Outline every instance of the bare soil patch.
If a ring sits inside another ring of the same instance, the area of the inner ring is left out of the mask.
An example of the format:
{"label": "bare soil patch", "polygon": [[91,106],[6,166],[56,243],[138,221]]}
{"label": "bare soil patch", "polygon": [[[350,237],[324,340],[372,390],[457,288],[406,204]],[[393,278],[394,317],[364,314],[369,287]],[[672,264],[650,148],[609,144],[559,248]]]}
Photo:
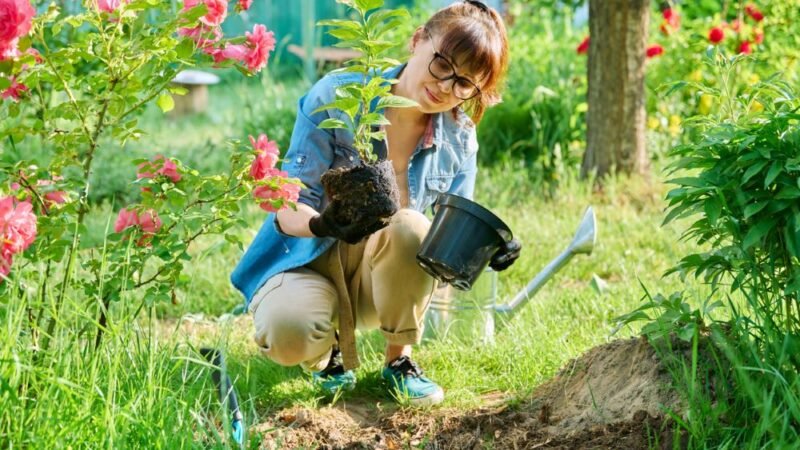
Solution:
{"label": "bare soil patch", "polygon": [[622,448],[627,449],[674,448],[674,423],[664,413],[669,410],[678,412],[683,409],[678,394],[670,388],[671,378],[652,348],[643,338],[616,341],[592,349],[570,362],[551,380],[536,389],[529,398],[514,402],[495,394],[485,398],[483,407],[470,411],[443,408],[423,410],[389,408],[361,399],[346,399],[333,406],[316,409],[294,407],[281,411],[266,421],[250,428],[250,436],[260,439],[260,448],[385,449],[417,448],[432,449],[577,449]]}

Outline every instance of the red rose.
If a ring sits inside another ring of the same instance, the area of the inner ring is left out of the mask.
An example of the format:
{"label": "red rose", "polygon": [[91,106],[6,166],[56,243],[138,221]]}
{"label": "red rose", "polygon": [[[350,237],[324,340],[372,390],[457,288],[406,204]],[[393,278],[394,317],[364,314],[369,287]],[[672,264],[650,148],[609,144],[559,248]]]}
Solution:
{"label": "red rose", "polygon": [[587,53],[589,48],[590,38],[588,35],[579,45],[576,49],[577,54],[583,54]]}
{"label": "red rose", "polygon": [[761,22],[764,18],[763,14],[756,6],[752,4],[748,4],[745,8],[745,11],[747,14],[749,16],[757,22]]}
{"label": "red rose", "polygon": [[713,43],[713,44],[717,44],[721,42],[724,38],[724,32],[722,28],[718,27],[713,27],[709,32],[708,37],[709,41]]}
{"label": "red rose", "polygon": [[749,41],[742,41],[739,47],[739,53],[744,54],[748,54],[752,53],[751,45]]}
{"label": "red rose", "polygon": [[647,58],[652,58],[660,55],[664,53],[664,50],[662,46],[658,44],[652,44],[647,48],[646,53]]}

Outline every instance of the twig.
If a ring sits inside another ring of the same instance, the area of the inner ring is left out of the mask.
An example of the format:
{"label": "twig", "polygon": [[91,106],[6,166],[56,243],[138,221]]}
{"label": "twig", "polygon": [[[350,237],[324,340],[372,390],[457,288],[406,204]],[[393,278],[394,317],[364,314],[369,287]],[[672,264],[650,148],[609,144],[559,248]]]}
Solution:
{"label": "twig", "polygon": [[[162,265],[160,269],[153,275],[147,279],[143,280],[140,280],[137,284],[133,286],[133,289],[136,289],[152,282],[156,280],[164,271],[174,263],[178,261],[178,257],[166,264]],[[215,218],[207,224],[202,227],[199,231],[186,240],[186,247],[190,244],[200,236],[206,233],[208,227],[212,224],[221,220],[220,218]]]}

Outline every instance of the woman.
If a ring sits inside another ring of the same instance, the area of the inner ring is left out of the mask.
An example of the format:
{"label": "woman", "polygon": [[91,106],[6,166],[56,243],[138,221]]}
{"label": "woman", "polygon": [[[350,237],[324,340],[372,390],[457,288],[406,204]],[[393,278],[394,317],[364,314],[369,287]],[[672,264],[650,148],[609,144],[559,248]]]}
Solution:
{"label": "woman", "polygon": [[[312,112],[335,99],[335,88],[354,80],[354,74],[334,73],[322,78],[299,102],[297,119],[283,168],[305,184],[296,210],[284,210],[268,218],[231,277],[234,284],[244,295],[254,316],[255,340],[264,355],[281,365],[300,365],[314,372],[314,380],[328,393],[355,386],[354,368],[358,365],[352,328],[380,328],[386,340],[386,364],[381,374],[396,397],[399,393],[414,405],[441,403],[444,392],[411,360],[411,346],[421,340],[424,317],[435,281],[419,267],[414,257],[431,223],[422,212],[429,208],[440,193],[447,192],[472,198],[475,183],[477,143],[475,127],[487,107],[499,101],[499,85],[508,65],[508,43],[504,25],[498,13],[479,1],[469,0],[439,10],[410,39],[410,61],[383,74],[386,79],[398,79],[391,92],[417,101],[419,107],[387,110],[386,142],[375,142],[375,154],[392,161],[401,195],[401,208],[386,227],[368,235],[358,230],[375,230],[375,223],[338,224],[331,221],[332,214],[320,182],[321,175],[330,168],[356,163],[358,155],[352,147],[352,136],[340,130],[321,130],[316,125],[337,112]],[[514,241],[495,255],[491,264],[496,271],[506,269],[519,256],[520,244]]]}

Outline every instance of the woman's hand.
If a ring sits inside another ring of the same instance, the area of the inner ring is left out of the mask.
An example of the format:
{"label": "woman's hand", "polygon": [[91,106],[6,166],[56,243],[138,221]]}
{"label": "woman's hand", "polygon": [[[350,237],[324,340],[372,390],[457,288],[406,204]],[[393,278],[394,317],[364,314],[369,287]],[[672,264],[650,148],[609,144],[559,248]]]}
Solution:
{"label": "woman's hand", "polygon": [[335,219],[335,211],[336,207],[335,203],[330,203],[322,213],[311,218],[308,223],[308,227],[313,234],[318,237],[333,237],[351,244],[355,244],[370,235],[388,225],[390,218],[370,217],[358,222],[344,224],[338,223]]}
{"label": "woman's hand", "polygon": [[522,246],[520,241],[516,239],[512,239],[511,241],[505,243],[492,257],[490,264],[491,268],[496,271],[503,271],[512,265],[518,258],[520,254]]}

